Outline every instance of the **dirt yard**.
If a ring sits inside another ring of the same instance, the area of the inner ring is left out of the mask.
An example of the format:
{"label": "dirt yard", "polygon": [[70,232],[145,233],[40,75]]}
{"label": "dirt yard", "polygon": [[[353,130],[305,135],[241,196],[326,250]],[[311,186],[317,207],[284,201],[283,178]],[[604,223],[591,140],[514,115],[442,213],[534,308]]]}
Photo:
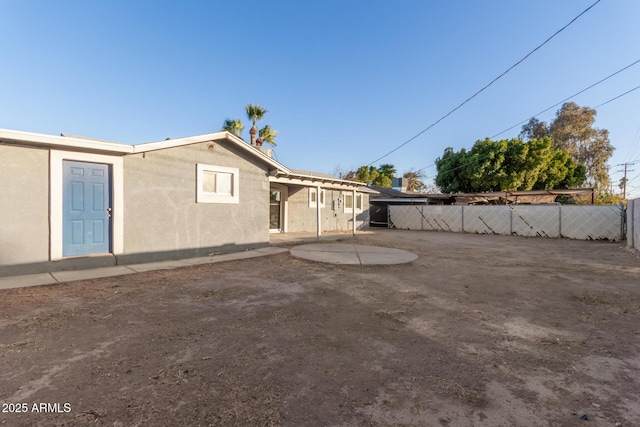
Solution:
{"label": "dirt yard", "polygon": [[395,247],[420,255],[412,264],[365,267],[328,265],[293,258],[287,253],[261,258],[42,287],[0,291],[0,425],[203,426],[207,425],[366,426],[640,426],[640,258],[619,243],[443,233],[382,230],[355,238],[358,244]]}

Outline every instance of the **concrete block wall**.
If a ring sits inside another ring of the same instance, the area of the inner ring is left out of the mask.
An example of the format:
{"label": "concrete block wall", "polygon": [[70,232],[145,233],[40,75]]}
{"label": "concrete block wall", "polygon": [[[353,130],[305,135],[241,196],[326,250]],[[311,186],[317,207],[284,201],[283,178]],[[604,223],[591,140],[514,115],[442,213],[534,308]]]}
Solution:
{"label": "concrete block wall", "polygon": [[[269,188],[266,166],[246,159],[235,152],[233,147],[217,143],[207,142],[144,153],[125,157],[124,162],[125,221],[124,226],[124,255],[119,258],[128,262],[145,261],[176,256],[207,255],[205,252],[211,248],[225,250],[264,245],[269,242],[268,224]],[[196,203],[196,167],[198,163],[239,169],[239,204]]]}
{"label": "concrete block wall", "polygon": [[5,266],[43,262],[49,261],[49,150],[5,145],[0,145],[0,212],[0,270]]}
{"label": "concrete block wall", "polygon": [[[289,186],[288,202],[287,232],[316,232],[317,228],[317,209],[309,207],[309,188],[300,186]],[[347,231],[352,230],[352,212],[345,213],[343,205],[343,190],[325,189],[325,205],[321,210],[322,231]],[[364,211],[356,213],[356,225],[357,229],[367,228],[369,223],[368,211],[369,201],[368,194],[362,193]]]}

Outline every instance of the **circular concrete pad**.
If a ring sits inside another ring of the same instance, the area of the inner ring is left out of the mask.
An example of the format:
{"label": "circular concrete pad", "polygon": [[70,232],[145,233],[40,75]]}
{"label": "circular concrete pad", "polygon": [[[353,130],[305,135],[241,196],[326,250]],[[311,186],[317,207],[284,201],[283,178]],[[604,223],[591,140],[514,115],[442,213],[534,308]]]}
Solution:
{"label": "circular concrete pad", "polygon": [[309,244],[297,246],[291,249],[291,254],[296,257],[316,261],[337,264],[366,265],[397,264],[408,263],[417,259],[417,255],[403,250],[382,247],[335,243],[320,243],[316,244]]}

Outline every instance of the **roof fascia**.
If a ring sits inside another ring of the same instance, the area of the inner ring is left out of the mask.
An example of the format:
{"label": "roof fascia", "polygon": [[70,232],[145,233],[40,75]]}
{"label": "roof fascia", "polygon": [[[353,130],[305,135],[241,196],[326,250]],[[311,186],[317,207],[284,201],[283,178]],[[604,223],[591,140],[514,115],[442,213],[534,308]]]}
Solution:
{"label": "roof fascia", "polygon": [[353,190],[368,194],[371,190],[357,182],[336,179],[334,180],[318,177],[307,177],[301,178],[294,174],[290,175],[281,175],[269,178],[270,182],[283,184],[304,186],[305,187],[315,187],[319,186],[325,188],[345,190]]}
{"label": "roof fascia", "polygon": [[57,136],[3,129],[0,129],[0,141],[25,146],[32,146],[53,149],[61,149],[71,151],[79,151],[122,155],[132,153],[134,148],[130,145],[121,143],[97,141],[72,137]]}
{"label": "roof fascia", "polygon": [[262,152],[246,143],[244,140],[226,131],[218,132],[188,137],[134,145],[133,147],[134,153],[140,153],[171,148],[187,145],[210,141],[213,142],[228,141],[234,146],[254,157],[266,163],[278,172],[287,173],[291,173],[290,169],[286,167]]}
{"label": "roof fascia", "polygon": [[[304,174],[294,173],[296,172],[291,172],[286,174],[286,178],[293,180],[297,180],[301,182],[309,181],[312,183],[317,181],[327,183],[334,183],[339,185],[343,185],[351,187],[365,187],[368,185],[365,183],[355,181],[345,180],[337,178],[331,178],[320,176]],[[299,184],[302,185],[311,185],[307,183],[308,184]]]}

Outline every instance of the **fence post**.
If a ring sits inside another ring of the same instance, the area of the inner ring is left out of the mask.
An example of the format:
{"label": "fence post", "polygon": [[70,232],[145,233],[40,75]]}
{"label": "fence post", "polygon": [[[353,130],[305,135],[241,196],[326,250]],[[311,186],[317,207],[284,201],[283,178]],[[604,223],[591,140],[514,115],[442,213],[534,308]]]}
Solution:
{"label": "fence post", "polygon": [[621,213],[621,241],[624,241],[626,237],[625,228],[625,213],[624,204],[620,202],[619,206]]}
{"label": "fence post", "polygon": [[561,209],[562,211],[562,205],[560,204],[558,205],[559,213],[559,238],[561,238],[563,237],[562,232],[562,214]]}
{"label": "fence post", "polygon": [[634,239],[634,232],[635,226],[633,218],[634,218],[635,203],[634,199],[627,201],[626,217],[627,221],[627,229],[626,233],[627,243],[627,247],[631,248],[633,249],[635,244]]}
{"label": "fence post", "polygon": [[513,207],[510,207],[510,235],[513,235]]}
{"label": "fence post", "polygon": [[461,205],[461,218],[462,232],[465,232],[464,221],[464,205]]}

